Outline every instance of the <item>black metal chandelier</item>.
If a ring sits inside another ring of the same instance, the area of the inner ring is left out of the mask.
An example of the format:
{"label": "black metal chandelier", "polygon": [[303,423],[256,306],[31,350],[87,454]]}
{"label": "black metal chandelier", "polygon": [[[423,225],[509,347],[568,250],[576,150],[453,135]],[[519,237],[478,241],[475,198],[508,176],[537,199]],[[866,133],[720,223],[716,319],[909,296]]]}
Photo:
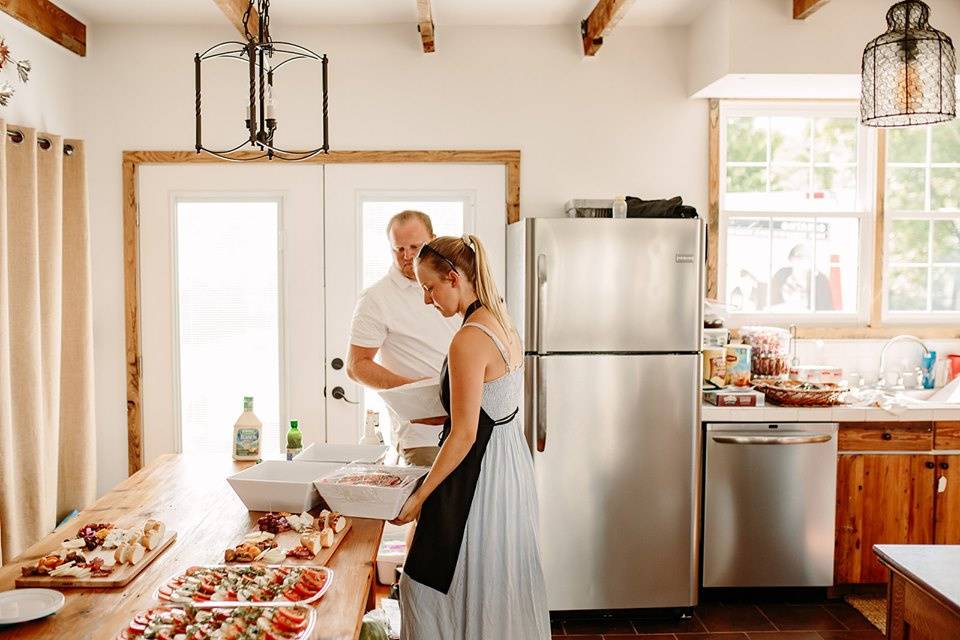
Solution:
{"label": "black metal chandelier", "polygon": [[956,62],[955,51],[951,37],[929,25],[929,6],[920,0],[906,0],[892,5],[886,15],[887,31],[867,44],[862,58],[861,121],[865,125],[879,127],[896,127],[924,125],[947,121],[956,117]]}
{"label": "black metal chandelier", "polygon": [[[327,56],[319,54],[297,44],[273,40],[270,35],[269,0],[250,0],[243,17],[245,42],[229,41],[214,45],[204,52],[195,54],[195,83],[196,153],[204,152],[226,160],[237,161],[259,160],[263,158],[291,161],[301,161],[329,151],[328,132],[328,119]],[[278,124],[273,91],[274,75],[285,65],[296,60],[318,61],[321,66],[322,114],[322,146],[307,150],[289,150],[280,148],[273,143]],[[230,149],[216,150],[206,147],[202,141],[201,88],[202,62],[218,58],[233,58],[248,65],[248,102],[245,124],[247,135],[243,142]],[[256,36],[249,31],[250,17],[255,13],[259,29]],[[249,153],[248,145],[260,153]]]}

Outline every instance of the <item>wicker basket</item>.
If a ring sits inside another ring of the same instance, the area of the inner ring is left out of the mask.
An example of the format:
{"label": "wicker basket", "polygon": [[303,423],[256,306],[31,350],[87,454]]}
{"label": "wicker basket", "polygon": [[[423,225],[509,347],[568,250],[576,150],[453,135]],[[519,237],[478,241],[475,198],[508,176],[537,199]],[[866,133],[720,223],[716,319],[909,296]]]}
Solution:
{"label": "wicker basket", "polygon": [[825,388],[817,389],[807,389],[799,388],[806,383],[795,381],[784,381],[774,384],[759,383],[754,385],[756,389],[764,394],[766,399],[780,405],[808,407],[815,406],[829,406],[840,404],[842,395],[847,392],[847,388],[833,383],[823,383],[818,385]]}

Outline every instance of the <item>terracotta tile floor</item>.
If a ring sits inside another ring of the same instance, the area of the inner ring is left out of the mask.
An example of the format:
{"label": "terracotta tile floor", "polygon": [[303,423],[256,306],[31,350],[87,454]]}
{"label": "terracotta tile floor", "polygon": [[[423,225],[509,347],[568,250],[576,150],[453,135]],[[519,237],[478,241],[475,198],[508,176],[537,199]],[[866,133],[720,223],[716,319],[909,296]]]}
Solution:
{"label": "terracotta tile floor", "polygon": [[730,602],[709,602],[696,607],[691,618],[683,620],[669,619],[555,619],[552,624],[553,639],[566,638],[585,640],[615,640],[619,638],[644,638],[650,640],[883,640],[883,636],[857,611],[842,601],[828,601],[795,603],[761,602],[754,603],[737,599]]}

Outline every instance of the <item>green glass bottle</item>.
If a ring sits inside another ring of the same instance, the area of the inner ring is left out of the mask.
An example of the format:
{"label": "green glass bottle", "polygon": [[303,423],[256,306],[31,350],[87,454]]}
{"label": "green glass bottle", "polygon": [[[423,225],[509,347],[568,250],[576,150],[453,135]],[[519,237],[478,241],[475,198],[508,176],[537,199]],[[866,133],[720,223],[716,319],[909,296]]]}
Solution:
{"label": "green glass bottle", "polygon": [[302,451],[302,432],[298,429],[298,420],[291,420],[289,429],[286,436],[286,459],[291,460]]}

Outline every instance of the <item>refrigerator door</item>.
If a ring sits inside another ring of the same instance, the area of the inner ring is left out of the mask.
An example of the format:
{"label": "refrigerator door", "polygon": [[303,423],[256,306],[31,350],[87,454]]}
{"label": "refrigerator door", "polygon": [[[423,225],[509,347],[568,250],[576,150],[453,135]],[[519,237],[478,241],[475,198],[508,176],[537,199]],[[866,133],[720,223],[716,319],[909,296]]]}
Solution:
{"label": "refrigerator door", "polygon": [[699,399],[700,355],[562,355],[538,357],[535,367],[527,370],[528,382],[534,393],[525,415],[538,492],[541,549],[550,610],[615,609],[694,606],[697,601],[700,474]]}
{"label": "refrigerator door", "polygon": [[703,279],[703,223],[695,219],[571,219],[529,218],[508,228],[508,305],[524,335],[525,350],[538,353],[645,352],[698,352],[701,342]]}

